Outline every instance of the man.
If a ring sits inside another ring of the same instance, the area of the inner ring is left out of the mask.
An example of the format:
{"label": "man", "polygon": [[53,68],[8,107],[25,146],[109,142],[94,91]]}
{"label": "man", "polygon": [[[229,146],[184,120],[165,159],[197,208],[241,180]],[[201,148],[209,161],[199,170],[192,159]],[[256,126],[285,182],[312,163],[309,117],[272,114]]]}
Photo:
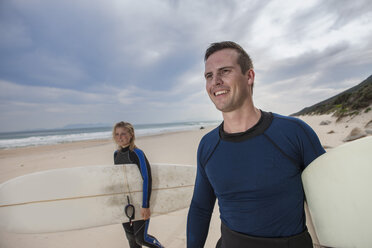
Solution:
{"label": "man", "polygon": [[251,60],[246,52],[237,44],[233,42],[212,43],[205,53],[205,68],[206,90],[211,100],[222,113],[224,121],[221,125],[204,136],[199,145],[197,159],[197,174],[193,198],[189,210],[187,228],[187,247],[192,248],[203,247],[208,234],[209,224],[216,198],[218,198],[221,222],[221,237],[216,247],[225,248],[282,248],[286,247],[312,248],[312,241],[305,224],[304,195],[301,179],[301,173],[308,164],[325,152],[313,130],[299,119],[262,111],[254,106],[252,97],[255,74]]}

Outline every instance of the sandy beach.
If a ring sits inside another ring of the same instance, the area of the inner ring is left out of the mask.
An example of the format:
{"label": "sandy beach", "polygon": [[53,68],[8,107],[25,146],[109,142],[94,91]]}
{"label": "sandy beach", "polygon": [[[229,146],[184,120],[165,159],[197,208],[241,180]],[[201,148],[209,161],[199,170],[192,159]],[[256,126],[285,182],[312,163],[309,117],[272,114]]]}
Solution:
{"label": "sandy beach", "polygon": [[[111,140],[95,140],[52,145],[0,150],[0,184],[12,178],[30,173],[44,170],[82,166],[112,164],[115,146]],[[82,230],[56,233],[40,234],[19,234],[0,232],[0,248],[6,248],[76,248],[87,247],[96,248],[101,247],[124,248],[129,247],[121,224],[106,226]],[[213,128],[207,128],[200,130],[178,132],[137,138],[136,145],[143,150],[151,163],[167,163],[195,165],[197,146],[202,136]],[[155,236],[167,247],[186,247],[186,220],[188,208],[165,215],[151,218],[149,233]],[[210,232],[206,247],[213,247],[219,237],[219,226],[218,209],[215,209]]]}
{"label": "sandy beach", "polygon": [[[0,150],[0,184],[12,178],[34,172],[51,169],[83,166],[112,164],[114,147],[112,140],[94,140],[53,145]],[[106,226],[82,230],[47,234],[17,234],[0,231],[0,248],[78,248],[84,247],[97,248],[101,247],[122,248],[129,247],[121,224]],[[138,138],[136,143],[145,153],[151,163],[189,164],[196,165],[196,153],[198,144],[202,136],[213,128],[209,127],[205,129],[165,134],[143,137]],[[366,126],[368,122],[372,120],[372,111],[353,118],[345,118],[337,122],[335,117],[330,115],[314,116],[300,116],[306,122],[315,130],[326,149],[331,149],[341,144],[353,129],[357,127],[367,134]],[[188,210],[185,209],[165,215],[152,218],[149,233],[155,236],[168,248],[177,248],[186,247],[186,219]],[[220,224],[218,208],[215,209],[210,228],[208,239],[205,247],[210,248],[214,247],[220,235]],[[326,125],[321,125],[321,121],[326,121]]]}

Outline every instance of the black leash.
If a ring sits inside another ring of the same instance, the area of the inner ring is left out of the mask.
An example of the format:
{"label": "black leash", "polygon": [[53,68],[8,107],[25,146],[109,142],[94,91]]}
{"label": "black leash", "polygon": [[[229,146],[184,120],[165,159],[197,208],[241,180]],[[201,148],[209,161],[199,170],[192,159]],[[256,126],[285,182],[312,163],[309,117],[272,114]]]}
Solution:
{"label": "black leash", "polygon": [[133,219],[135,218],[135,209],[134,204],[133,206],[130,202],[129,196],[127,196],[127,198],[128,204],[126,205],[124,210],[126,215],[129,219],[130,225],[132,226]]}

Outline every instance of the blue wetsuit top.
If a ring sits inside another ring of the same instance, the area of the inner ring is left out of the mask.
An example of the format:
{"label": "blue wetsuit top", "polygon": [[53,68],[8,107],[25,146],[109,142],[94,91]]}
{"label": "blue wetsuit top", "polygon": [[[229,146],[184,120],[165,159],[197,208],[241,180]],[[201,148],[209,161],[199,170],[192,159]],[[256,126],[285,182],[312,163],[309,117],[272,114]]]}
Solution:
{"label": "blue wetsuit top", "polygon": [[209,224],[216,198],[218,199],[221,221],[229,228],[234,231],[252,236],[263,237],[289,237],[305,231],[304,196],[300,172],[316,158],[325,152],[315,132],[305,123],[299,119],[261,111],[262,115],[259,121],[255,126],[243,133],[228,134],[223,131],[223,123],[203,137],[199,145],[197,157],[197,173],[194,192],[188,215],[187,230],[187,247],[192,248],[203,247],[208,233]]}
{"label": "blue wetsuit top", "polygon": [[143,195],[142,208],[150,208],[150,200],[152,188],[152,183],[151,168],[149,163],[143,151],[137,148],[136,147],[133,151],[128,148],[130,147],[126,147],[114,152],[114,164],[136,164],[141,174],[143,181]]}

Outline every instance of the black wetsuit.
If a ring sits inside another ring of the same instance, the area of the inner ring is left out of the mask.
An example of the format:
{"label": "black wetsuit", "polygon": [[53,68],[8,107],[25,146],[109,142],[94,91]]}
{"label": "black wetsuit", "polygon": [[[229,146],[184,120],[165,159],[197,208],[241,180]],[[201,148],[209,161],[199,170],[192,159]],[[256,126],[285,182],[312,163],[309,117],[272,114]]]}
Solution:
{"label": "black wetsuit", "polygon": [[[114,152],[114,164],[136,164],[141,173],[143,180],[143,199],[142,208],[149,208],[152,185],[151,170],[150,165],[145,155],[142,150],[136,148],[132,151],[127,147],[120,150]],[[163,247],[157,239],[147,233],[149,225],[150,219],[146,220],[140,220],[131,222],[127,222],[122,224],[124,229],[131,248],[139,248],[143,245],[148,247],[152,247],[156,248]]]}

